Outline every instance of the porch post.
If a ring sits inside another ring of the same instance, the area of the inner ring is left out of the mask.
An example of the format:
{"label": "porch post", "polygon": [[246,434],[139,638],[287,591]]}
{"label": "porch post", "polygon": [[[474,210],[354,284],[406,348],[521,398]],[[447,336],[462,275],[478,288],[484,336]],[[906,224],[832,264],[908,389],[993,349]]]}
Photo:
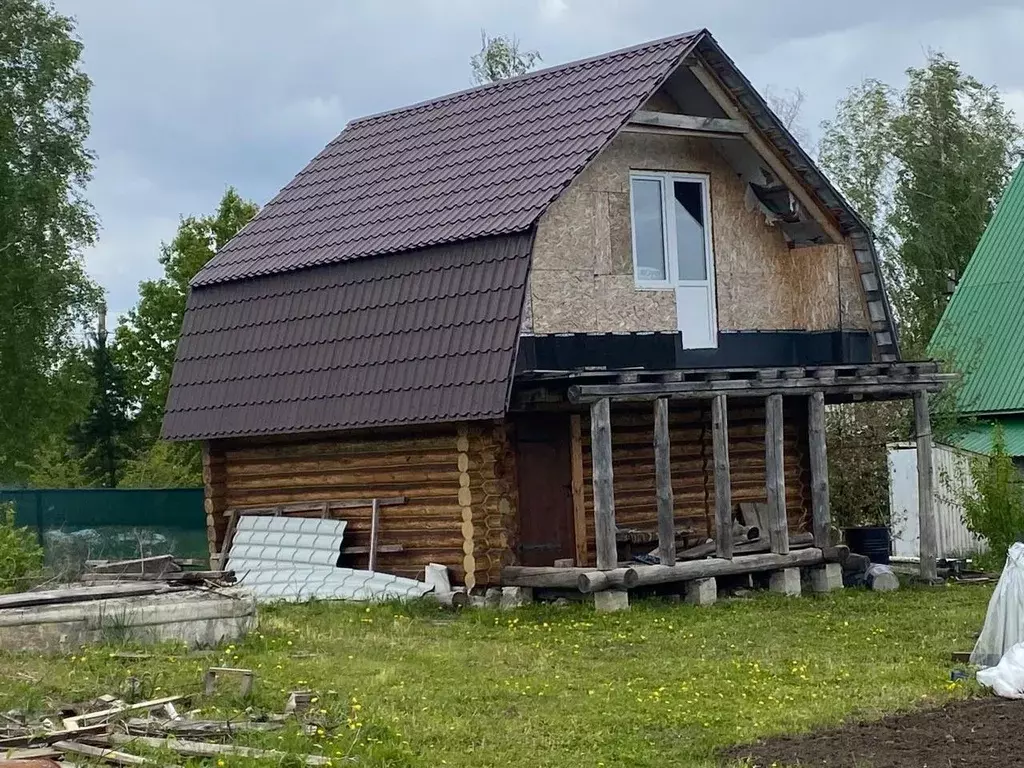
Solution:
{"label": "porch post", "polygon": [[781,394],[772,394],[766,398],[766,424],[765,437],[766,459],[766,485],[770,522],[769,528],[771,551],[777,554],[789,554],[788,524],[785,493],[783,401]]}
{"label": "porch post", "polygon": [[591,405],[591,445],[593,469],[593,485],[597,565],[598,570],[611,570],[617,567],[616,534],[611,440],[610,431],[610,402],[608,398],[601,398]]}
{"label": "porch post", "polygon": [[668,398],[658,398],[654,404],[654,438],[657,504],[658,534],[658,556],[661,565],[674,565],[676,560],[674,510],[671,472]]}
{"label": "porch post", "polygon": [[809,434],[812,510],[812,528],[815,547],[822,548],[829,546],[830,532],[830,495],[826,444],[824,392],[813,392],[808,400]]}
{"label": "porch post", "polygon": [[716,519],[716,553],[719,558],[731,559],[733,554],[732,511],[731,484],[728,439],[728,420],[726,395],[722,394],[714,397],[712,401],[712,429],[714,464]]}
{"label": "porch post", "polygon": [[936,578],[937,540],[937,530],[934,506],[932,440],[927,390],[914,393],[915,430],[916,434],[918,495],[919,499],[919,543],[920,575],[923,580],[930,582]]}

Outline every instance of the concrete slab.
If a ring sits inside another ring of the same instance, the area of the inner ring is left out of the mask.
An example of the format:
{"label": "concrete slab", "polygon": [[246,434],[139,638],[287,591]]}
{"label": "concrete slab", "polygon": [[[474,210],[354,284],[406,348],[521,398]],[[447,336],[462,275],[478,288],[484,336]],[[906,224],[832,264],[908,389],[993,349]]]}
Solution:
{"label": "concrete slab", "polygon": [[218,593],[195,590],[177,591],[152,595],[95,600],[84,602],[0,610],[0,650],[29,650],[45,652],[62,652],[82,645],[109,642],[159,643],[169,641],[184,642],[189,648],[210,647],[240,638],[257,626],[256,600],[245,591],[232,589]]}
{"label": "concrete slab", "polygon": [[685,586],[685,599],[687,603],[702,606],[709,606],[714,604],[717,599],[717,582],[715,578],[706,578],[687,582]]}
{"label": "concrete slab", "polygon": [[801,592],[800,568],[789,568],[771,573],[769,583],[769,588],[771,592],[788,596],[799,596]]}
{"label": "concrete slab", "polygon": [[629,606],[628,590],[604,590],[594,593],[595,608],[597,612],[612,612],[628,610]]}
{"label": "concrete slab", "polygon": [[512,610],[533,603],[533,589],[528,587],[506,586],[501,588],[500,604],[499,605],[501,610]]}
{"label": "concrete slab", "polygon": [[825,593],[843,588],[843,581],[842,566],[837,563],[828,563],[821,566],[817,566],[810,568],[810,583],[812,591],[816,593]]}

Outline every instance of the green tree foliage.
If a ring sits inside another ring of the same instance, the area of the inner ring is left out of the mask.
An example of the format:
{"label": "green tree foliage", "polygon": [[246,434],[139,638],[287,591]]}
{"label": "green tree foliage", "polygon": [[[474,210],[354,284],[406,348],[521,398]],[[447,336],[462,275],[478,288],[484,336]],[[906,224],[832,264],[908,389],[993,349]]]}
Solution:
{"label": "green tree foliage", "polygon": [[259,206],[241,198],[233,188],[228,188],[214,215],[183,218],[172,241],[163,245],[160,260],[164,270],[163,278],[141,282],[139,302],[122,319],[115,334],[117,360],[125,374],[127,395],[138,413],[137,422],[141,439],[148,444],[157,441],[168,392],[176,347],[182,324],[190,281],[215,254],[256,215]]}
{"label": "green tree foliage", "polygon": [[17,526],[15,520],[15,509],[11,503],[0,504],[0,592],[20,591],[32,585],[26,583],[42,571],[44,553],[35,533],[31,528]]}
{"label": "green tree foliage", "polygon": [[80,465],[88,484],[111,488],[117,486],[122,470],[122,465],[130,454],[132,426],[128,411],[128,401],[124,391],[124,378],[111,353],[103,320],[101,314],[100,327],[94,335],[88,353],[91,369],[92,391],[84,419],[72,429],[71,441],[76,449]]}
{"label": "green tree foliage", "polygon": [[203,485],[202,469],[196,448],[193,444],[172,443],[158,440],[126,463],[118,486],[122,488],[155,488],[194,487]]}
{"label": "green tree foliage", "polygon": [[1021,132],[994,87],[981,84],[940,53],[930,53],[925,67],[908,69],[906,85],[900,90],[875,80],[866,80],[839,102],[836,119],[824,124],[818,159],[878,235],[894,307],[900,324],[902,351],[908,356],[922,356],[948,299],[949,286],[961,276],[1021,151]]}
{"label": "green tree foliage", "polygon": [[992,556],[1001,562],[1010,546],[1024,534],[1024,480],[1007,451],[1002,427],[997,424],[994,429],[992,450],[988,456],[979,457],[972,462],[970,471],[974,484],[974,492],[968,492],[963,499],[964,521],[969,530],[988,542]]}
{"label": "green tree foliage", "polygon": [[503,36],[489,37],[485,31],[481,29],[481,50],[471,57],[471,68],[474,81],[478,84],[492,83],[527,73],[543,60],[537,51],[522,51],[518,40],[513,36]]}
{"label": "green tree foliage", "polygon": [[59,386],[59,370],[70,349],[69,333],[95,304],[99,294],[84,273],[81,249],[95,239],[96,223],[82,193],[92,171],[92,156],[84,145],[89,131],[88,104],[90,81],[80,68],[81,45],[74,37],[74,23],[41,0],[3,0],[0,4],[0,306],[5,310],[0,329],[0,482],[24,482],[36,450],[48,434],[69,418]]}

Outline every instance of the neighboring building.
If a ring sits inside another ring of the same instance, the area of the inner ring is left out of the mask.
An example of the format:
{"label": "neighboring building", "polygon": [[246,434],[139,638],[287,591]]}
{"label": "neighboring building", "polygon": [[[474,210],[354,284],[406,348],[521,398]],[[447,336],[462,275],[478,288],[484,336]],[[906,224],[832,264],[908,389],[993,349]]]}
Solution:
{"label": "neighboring building", "polygon": [[932,355],[949,357],[964,379],[956,392],[959,411],[977,420],[953,441],[960,447],[980,454],[991,451],[994,423],[1002,424],[1008,452],[1021,464],[1024,460],[1024,168],[1023,164],[1015,172],[953,293],[930,344]]}
{"label": "neighboring building", "polygon": [[[870,233],[707,32],[699,31],[556,67],[351,122],[193,280],[163,428],[169,440],[203,440],[211,551],[219,551],[232,509],[314,500],[321,502],[402,496],[406,502],[381,511],[379,569],[415,577],[429,561],[443,563],[467,586],[499,583],[506,565],[549,565],[561,557],[604,568],[615,561],[615,527],[654,532],[661,521],[707,538],[741,501],[770,503],[773,550],[788,551],[786,532],[828,522],[824,451],[815,440],[824,403],[859,397],[892,398],[942,387],[933,364],[899,364],[896,337]],[[348,518],[346,541],[365,549],[370,539],[369,509],[327,510]],[[656,430],[672,458],[656,467],[653,443]]]}

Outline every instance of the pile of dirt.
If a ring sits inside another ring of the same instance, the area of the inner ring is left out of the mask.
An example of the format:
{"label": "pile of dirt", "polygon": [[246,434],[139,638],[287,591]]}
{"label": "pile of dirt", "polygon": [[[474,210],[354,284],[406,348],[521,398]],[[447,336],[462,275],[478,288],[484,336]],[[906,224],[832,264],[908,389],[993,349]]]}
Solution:
{"label": "pile of dirt", "polygon": [[723,756],[730,759],[747,759],[757,768],[772,766],[827,766],[831,768],[1000,768],[1024,765],[1019,739],[1024,725],[1024,702],[993,698],[952,704],[940,709],[887,717],[873,722],[851,724],[798,737],[784,737],[732,748]]}

